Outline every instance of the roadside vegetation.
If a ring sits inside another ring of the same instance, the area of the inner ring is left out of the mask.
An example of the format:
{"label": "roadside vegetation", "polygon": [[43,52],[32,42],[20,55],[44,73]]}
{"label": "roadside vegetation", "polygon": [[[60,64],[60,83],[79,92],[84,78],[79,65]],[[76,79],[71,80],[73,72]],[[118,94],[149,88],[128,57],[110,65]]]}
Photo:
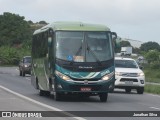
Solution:
{"label": "roadside vegetation", "polygon": [[[160,69],[159,69],[145,68],[144,70],[146,81],[147,82],[151,82],[160,83]],[[159,87],[160,87],[160,86],[159,85]]]}
{"label": "roadside vegetation", "polygon": [[0,16],[0,66],[7,66],[18,65],[19,62],[22,57],[27,55],[31,55],[31,43],[32,35],[34,30],[39,28],[47,24],[45,21],[41,21],[37,23],[33,23],[30,19],[30,21],[26,21],[24,16],[19,16],[19,15],[7,12],[5,12],[1,15]]}
{"label": "roadside vegetation", "polygon": [[[160,83],[160,53],[158,47],[156,48],[158,49],[150,50],[146,51],[148,52],[144,52],[145,59],[147,60],[147,64],[144,64],[144,68],[145,78],[146,82],[159,83]],[[160,94],[160,85],[156,85],[146,84],[145,87],[145,92],[150,93],[156,94]]]}
{"label": "roadside vegetation", "polygon": [[144,88],[145,92],[150,93],[156,94],[160,94],[160,85],[153,85],[147,84],[149,85],[145,85],[145,90]]}

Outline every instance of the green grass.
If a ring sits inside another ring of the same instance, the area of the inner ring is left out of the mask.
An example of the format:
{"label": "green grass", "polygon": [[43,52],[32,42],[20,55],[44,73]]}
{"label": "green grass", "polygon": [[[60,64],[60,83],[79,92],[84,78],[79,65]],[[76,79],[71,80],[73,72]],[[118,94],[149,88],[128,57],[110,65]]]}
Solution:
{"label": "green grass", "polygon": [[146,83],[147,82],[153,82],[160,83],[160,69],[155,69],[147,68],[143,70],[145,74]]}
{"label": "green grass", "polygon": [[145,85],[144,91],[148,93],[159,94],[160,94],[160,85]]}

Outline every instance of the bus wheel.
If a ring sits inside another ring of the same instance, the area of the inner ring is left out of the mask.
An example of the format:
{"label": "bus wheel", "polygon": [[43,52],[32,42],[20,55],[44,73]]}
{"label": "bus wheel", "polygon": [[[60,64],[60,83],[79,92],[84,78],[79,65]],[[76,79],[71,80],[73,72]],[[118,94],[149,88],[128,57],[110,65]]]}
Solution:
{"label": "bus wheel", "polygon": [[56,92],[55,91],[54,98],[56,101],[60,101],[62,97],[60,93]]}
{"label": "bus wheel", "polygon": [[39,90],[39,95],[42,96],[50,96],[50,91],[47,91]]}
{"label": "bus wheel", "polygon": [[50,96],[50,91],[45,91],[45,96]]}
{"label": "bus wheel", "polygon": [[106,102],[108,97],[108,93],[100,93],[99,95],[101,103],[102,102]]}
{"label": "bus wheel", "polygon": [[44,96],[45,95],[45,91],[41,90],[39,90],[39,94],[40,96]]}

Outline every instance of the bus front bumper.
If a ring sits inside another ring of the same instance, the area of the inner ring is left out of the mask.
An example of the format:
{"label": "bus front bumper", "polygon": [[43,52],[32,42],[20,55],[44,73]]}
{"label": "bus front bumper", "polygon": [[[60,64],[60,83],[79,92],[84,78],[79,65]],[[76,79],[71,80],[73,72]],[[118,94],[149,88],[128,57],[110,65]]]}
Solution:
{"label": "bus front bumper", "polygon": [[109,90],[110,85],[113,84],[114,80],[115,82],[114,78],[114,77],[109,80],[105,81],[106,80],[92,81],[86,81],[88,80],[80,81],[65,81],[59,78],[58,77],[54,86],[54,87],[56,91],[56,92],[67,93],[65,92],[70,93],[97,93],[108,92]]}

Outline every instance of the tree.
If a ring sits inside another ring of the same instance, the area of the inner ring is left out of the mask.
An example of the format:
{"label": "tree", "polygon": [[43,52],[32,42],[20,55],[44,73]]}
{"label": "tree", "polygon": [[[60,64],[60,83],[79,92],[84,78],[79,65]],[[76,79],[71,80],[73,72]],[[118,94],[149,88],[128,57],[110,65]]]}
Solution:
{"label": "tree", "polygon": [[157,50],[151,50],[145,54],[145,58],[147,59],[149,63],[152,63],[156,61],[159,61],[160,58],[159,57],[160,54],[159,53]]}
{"label": "tree", "polygon": [[34,24],[33,21],[29,20],[28,22],[30,25]]}
{"label": "tree", "polygon": [[133,47],[133,53],[140,54],[140,49],[135,47],[134,49]]}
{"label": "tree", "polygon": [[121,41],[120,43],[121,47],[127,47],[131,46],[130,42],[128,41]]}
{"label": "tree", "polygon": [[160,67],[160,52],[159,52],[156,50],[151,50],[145,54],[145,57],[148,62],[149,63],[151,68],[155,69],[159,69]]}
{"label": "tree", "polygon": [[40,21],[39,24],[43,24],[46,25],[49,24],[45,21]]}
{"label": "tree", "polygon": [[160,45],[158,43],[149,41],[150,42],[143,43],[140,48],[141,51],[149,52],[147,51],[151,50],[155,50],[160,51]]}
{"label": "tree", "polygon": [[126,47],[131,46],[130,42],[128,41],[121,41],[120,43],[120,47],[116,48],[115,47],[115,52],[118,53],[121,51],[121,47]]}
{"label": "tree", "polygon": [[22,16],[16,15],[18,14],[13,14],[8,12],[4,12],[3,15],[0,15],[0,43],[1,47],[3,45],[7,45],[11,46],[15,44],[20,44],[24,42],[24,43],[28,41],[29,40],[31,40],[31,32],[30,27],[27,21],[23,20],[26,19]]}

